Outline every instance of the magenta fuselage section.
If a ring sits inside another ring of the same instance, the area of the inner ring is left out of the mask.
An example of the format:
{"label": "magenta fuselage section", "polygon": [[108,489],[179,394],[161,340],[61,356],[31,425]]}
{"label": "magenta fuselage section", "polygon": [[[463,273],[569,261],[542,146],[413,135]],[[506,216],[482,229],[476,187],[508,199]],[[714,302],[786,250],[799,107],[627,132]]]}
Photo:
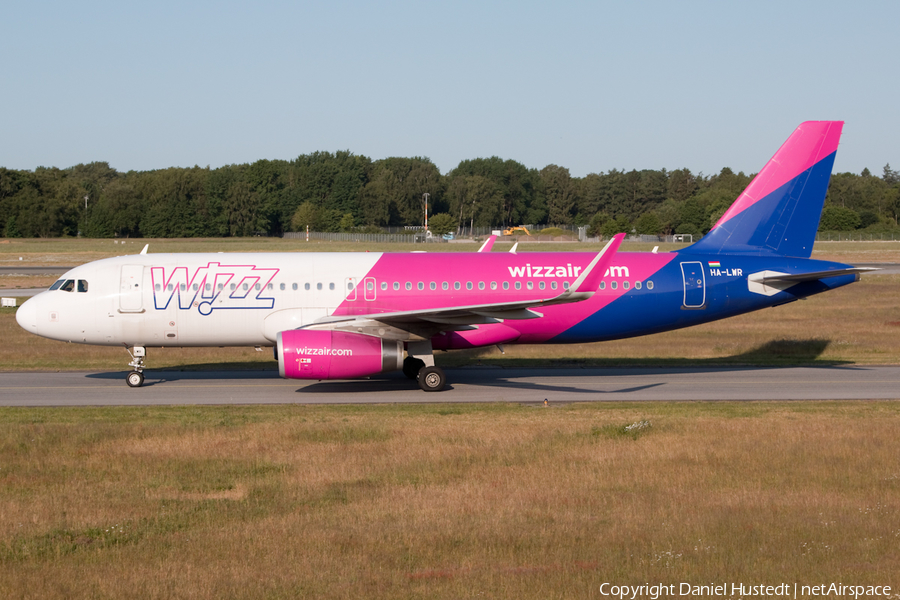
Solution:
{"label": "magenta fuselage section", "polygon": [[[488,305],[528,300],[550,299],[564,292],[588,266],[597,253],[543,252],[539,253],[383,254],[369,271],[358,281],[356,290],[334,311],[334,315],[374,315],[380,313]],[[502,324],[480,325],[477,331],[441,334],[432,340],[437,349],[458,349],[502,343],[538,343],[550,340],[635,289],[637,281],[643,285],[675,258],[677,254],[629,253],[620,252],[615,254],[602,279],[601,288],[588,300],[569,304],[532,308],[544,317],[539,319],[507,320]]]}

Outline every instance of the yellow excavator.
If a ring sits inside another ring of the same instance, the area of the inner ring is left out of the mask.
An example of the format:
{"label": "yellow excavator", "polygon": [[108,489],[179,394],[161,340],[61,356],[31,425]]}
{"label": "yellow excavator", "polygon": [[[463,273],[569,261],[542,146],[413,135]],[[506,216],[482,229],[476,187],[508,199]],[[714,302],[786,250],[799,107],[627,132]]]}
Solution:
{"label": "yellow excavator", "polygon": [[524,234],[529,236],[531,235],[527,228],[523,226],[514,227],[507,229],[503,230],[503,236],[509,236],[513,235],[517,232],[524,232]]}

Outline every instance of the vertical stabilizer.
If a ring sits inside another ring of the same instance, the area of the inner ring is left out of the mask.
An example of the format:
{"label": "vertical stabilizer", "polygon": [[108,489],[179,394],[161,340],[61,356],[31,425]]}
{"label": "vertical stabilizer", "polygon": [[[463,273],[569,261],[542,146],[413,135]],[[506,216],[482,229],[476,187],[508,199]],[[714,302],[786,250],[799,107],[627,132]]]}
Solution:
{"label": "vertical stabilizer", "polygon": [[811,253],[843,125],[843,121],[809,121],[800,125],[757,175],[706,236],[685,251],[703,253],[735,253],[770,254],[808,258]]}

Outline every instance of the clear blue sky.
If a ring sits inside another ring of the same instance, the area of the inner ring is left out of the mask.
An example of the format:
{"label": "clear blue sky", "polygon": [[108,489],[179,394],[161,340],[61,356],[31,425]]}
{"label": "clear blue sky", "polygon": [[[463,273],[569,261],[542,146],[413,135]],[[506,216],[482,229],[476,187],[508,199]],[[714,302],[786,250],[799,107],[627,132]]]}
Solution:
{"label": "clear blue sky", "polygon": [[393,156],[428,156],[445,174],[462,160],[495,155],[539,169],[551,163],[566,166],[576,176],[613,169],[689,169],[711,175],[724,167],[756,173],[800,121],[827,118],[847,121],[834,170],[859,173],[865,166],[880,176],[885,162],[900,169],[900,77],[900,2],[426,2],[220,2],[205,1],[87,2],[9,2],[4,5],[0,39],[0,166],[17,169],[106,161],[120,171],[253,162],[259,159],[288,159],[318,150],[347,150],[377,159]]}

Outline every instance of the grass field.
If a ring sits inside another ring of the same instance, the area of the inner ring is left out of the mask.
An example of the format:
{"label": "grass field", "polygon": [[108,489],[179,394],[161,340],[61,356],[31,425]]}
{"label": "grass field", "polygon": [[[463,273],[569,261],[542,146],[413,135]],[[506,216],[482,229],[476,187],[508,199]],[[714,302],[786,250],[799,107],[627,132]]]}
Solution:
{"label": "grass field", "polygon": [[2,409],[0,417],[0,598],[598,598],[601,584],[744,582],[817,584],[833,582],[900,587],[900,437],[900,407],[892,402],[802,403],[581,404],[548,408],[518,405],[444,406]]}

